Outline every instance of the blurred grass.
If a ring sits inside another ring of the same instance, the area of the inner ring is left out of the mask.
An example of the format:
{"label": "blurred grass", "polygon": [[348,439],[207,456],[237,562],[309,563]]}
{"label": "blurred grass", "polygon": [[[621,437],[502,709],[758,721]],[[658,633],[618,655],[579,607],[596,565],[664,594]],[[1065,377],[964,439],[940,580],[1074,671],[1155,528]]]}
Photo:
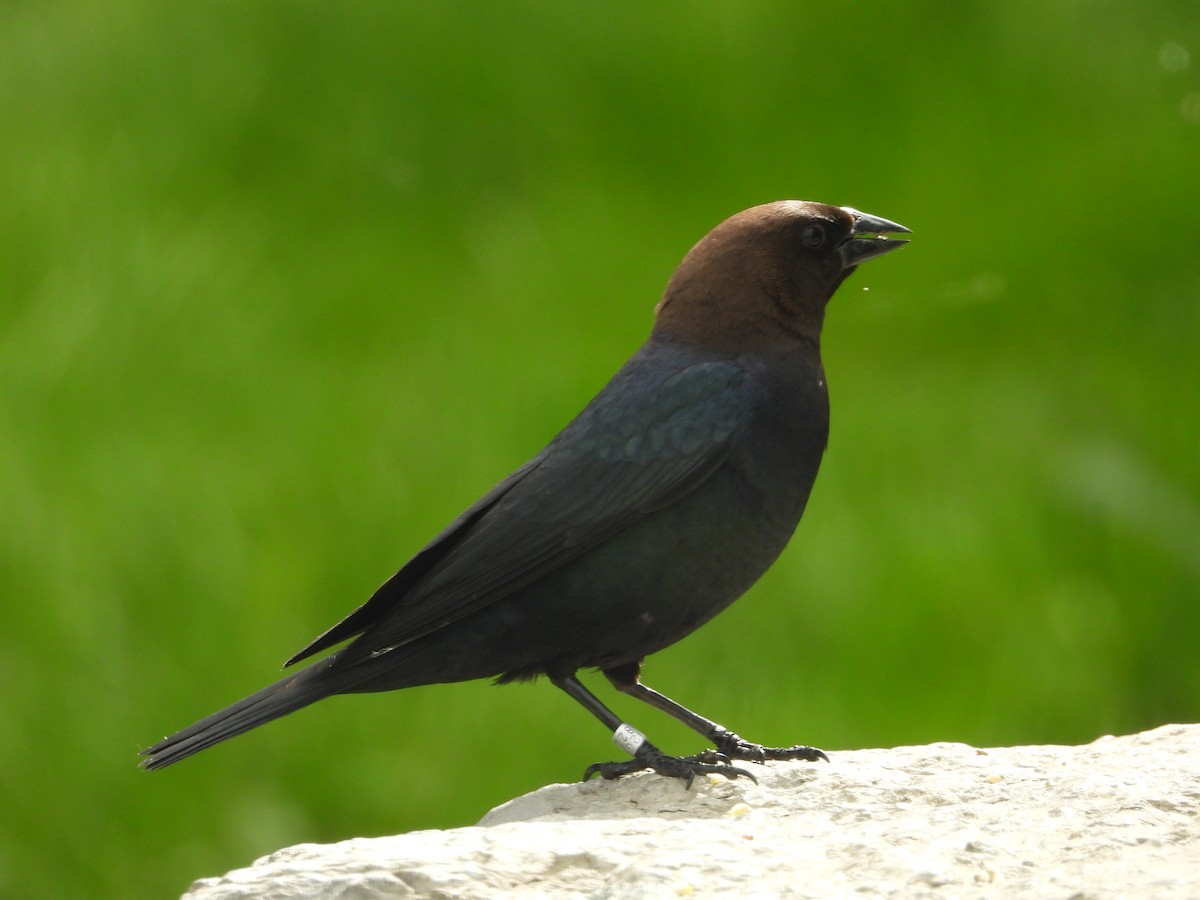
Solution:
{"label": "blurred grass", "polygon": [[[830,308],[825,351],[835,404],[831,449],[795,545],[742,604],[648,664],[647,681],[755,739],[845,747],[939,740],[1011,743],[1079,740],[1196,717],[1200,703],[1200,471],[1197,448],[1200,329],[1200,86],[1195,4],[1085,2],[821,7],[792,4],[550,4],[11,2],[0,5],[0,498],[0,767],[0,895],[162,896],[288,843],[466,824],[516,792],[572,777],[612,749],[589,717],[547,686],[456,685],[330,701],[158,776],[135,770],[138,748],[269,681],[279,662],[354,606],[477,494],[541,447],[642,340],[661,286],[687,247],[724,216],[760,201],[794,196],[857,206],[912,226],[914,246],[855,275]],[[614,699],[671,750],[696,749],[683,730]]]}

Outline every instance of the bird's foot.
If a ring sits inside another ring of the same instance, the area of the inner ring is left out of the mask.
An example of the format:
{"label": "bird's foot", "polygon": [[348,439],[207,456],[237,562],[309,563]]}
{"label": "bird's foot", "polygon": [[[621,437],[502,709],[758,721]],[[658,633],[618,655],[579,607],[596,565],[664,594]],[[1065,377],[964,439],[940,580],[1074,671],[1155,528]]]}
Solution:
{"label": "bird's foot", "polygon": [[821,750],[810,746],[800,745],[784,748],[771,748],[747,741],[734,733],[724,729],[715,737],[716,753],[729,760],[743,760],[761,763],[771,760],[799,760],[812,762],[819,761],[829,762],[827,755]]}
{"label": "bird's foot", "polygon": [[689,789],[697,774],[719,774],[729,778],[744,776],[757,783],[757,779],[749,771],[733,766],[729,757],[721,752],[710,750],[688,757],[677,757],[666,755],[647,741],[638,748],[634,759],[618,762],[594,763],[584,773],[583,782],[598,774],[606,780],[613,780],[635,772],[650,769],[664,776],[682,779]]}

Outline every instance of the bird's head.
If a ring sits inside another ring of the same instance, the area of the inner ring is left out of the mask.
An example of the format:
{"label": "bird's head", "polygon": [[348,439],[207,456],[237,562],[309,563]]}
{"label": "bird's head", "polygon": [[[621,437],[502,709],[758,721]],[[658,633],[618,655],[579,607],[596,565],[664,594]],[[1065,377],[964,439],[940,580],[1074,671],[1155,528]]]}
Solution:
{"label": "bird's head", "polygon": [[747,209],[720,223],[691,249],[670,280],[656,312],[655,332],[731,352],[768,348],[801,340],[818,342],[825,305],[843,280],[861,263],[882,255],[908,242],[887,236],[910,231],[902,225],[849,208],[802,201],[779,201]]}

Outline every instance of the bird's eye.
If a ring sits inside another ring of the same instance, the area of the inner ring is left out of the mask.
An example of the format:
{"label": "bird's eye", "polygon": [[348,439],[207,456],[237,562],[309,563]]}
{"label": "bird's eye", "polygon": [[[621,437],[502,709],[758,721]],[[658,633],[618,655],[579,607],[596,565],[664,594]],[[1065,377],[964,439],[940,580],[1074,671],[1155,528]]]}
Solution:
{"label": "bird's eye", "polygon": [[812,249],[818,249],[825,243],[825,231],[820,225],[807,225],[801,232],[801,240],[805,247]]}

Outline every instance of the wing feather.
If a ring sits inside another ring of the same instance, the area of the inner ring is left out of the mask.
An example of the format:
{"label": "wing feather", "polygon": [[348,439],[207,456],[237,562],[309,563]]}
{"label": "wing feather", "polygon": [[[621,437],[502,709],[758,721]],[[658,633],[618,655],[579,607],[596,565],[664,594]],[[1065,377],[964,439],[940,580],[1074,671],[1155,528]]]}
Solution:
{"label": "wing feather", "polygon": [[343,653],[345,662],[375,657],[417,639],[516,592],[608,540],[645,515],[677,501],[700,485],[724,462],[744,416],[745,371],[732,362],[703,362],[662,372],[660,366],[650,366],[650,378],[636,355],[596,399],[535,458],[512,474],[456,520],[374,594],[369,601],[294,657],[289,665],[356,634],[363,636]]}

